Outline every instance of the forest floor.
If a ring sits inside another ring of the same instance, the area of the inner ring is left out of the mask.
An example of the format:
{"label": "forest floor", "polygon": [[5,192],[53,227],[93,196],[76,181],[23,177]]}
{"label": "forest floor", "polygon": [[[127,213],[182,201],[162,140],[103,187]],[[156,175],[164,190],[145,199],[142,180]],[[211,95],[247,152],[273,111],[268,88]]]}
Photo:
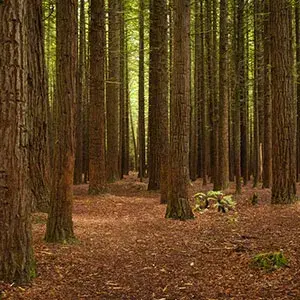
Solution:
{"label": "forest floor", "polygon": [[[140,183],[133,174],[126,179],[110,185],[108,194],[100,196],[91,196],[87,194],[87,185],[75,186],[74,191],[74,210],[73,217],[75,234],[78,240],[74,243],[58,245],[45,243],[43,239],[47,215],[39,213],[33,215],[33,233],[38,275],[29,286],[0,285],[0,299],[75,299],[158,299],[162,300],[179,299],[245,299],[249,300],[264,299],[300,299],[300,202],[288,206],[270,205],[270,189],[253,189],[250,185],[244,188],[241,196],[236,197],[237,203],[235,212],[221,213],[212,208],[202,213],[196,213],[196,219],[184,222],[165,219],[166,206],[159,204],[159,193],[146,191],[146,183]],[[288,266],[271,272],[254,267],[250,262],[256,254],[281,250],[288,259]],[[211,188],[210,184],[204,189],[199,179],[190,188],[191,195],[199,191]],[[252,205],[250,199],[254,192],[258,194],[258,205]],[[228,189],[226,193],[234,193],[233,189]]]}

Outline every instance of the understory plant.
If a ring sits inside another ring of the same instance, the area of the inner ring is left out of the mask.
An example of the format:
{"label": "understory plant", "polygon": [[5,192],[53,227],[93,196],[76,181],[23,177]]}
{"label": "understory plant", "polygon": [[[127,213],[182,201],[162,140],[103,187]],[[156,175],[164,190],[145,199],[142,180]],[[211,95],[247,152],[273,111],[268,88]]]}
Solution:
{"label": "understory plant", "polygon": [[255,255],[252,259],[252,265],[266,271],[273,271],[282,267],[287,267],[288,265],[288,261],[286,257],[284,255],[282,250],[275,252],[262,253]]}
{"label": "understory plant", "polygon": [[195,194],[193,197],[195,201],[195,204],[194,211],[202,211],[205,209],[207,209],[212,206],[216,208],[220,212],[226,213],[230,210],[234,210],[236,204],[233,198],[233,195],[226,195],[221,191],[209,191],[206,193],[200,192]]}

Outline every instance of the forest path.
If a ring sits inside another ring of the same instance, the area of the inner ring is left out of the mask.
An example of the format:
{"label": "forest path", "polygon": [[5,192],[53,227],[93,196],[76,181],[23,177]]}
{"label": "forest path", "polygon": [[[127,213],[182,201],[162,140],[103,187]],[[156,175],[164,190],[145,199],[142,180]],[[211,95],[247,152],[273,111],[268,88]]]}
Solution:
{"label": "forest path", "polygon": [[[300,299],[300,203],[287,206],[271,206],[269,202],[270,190],[255,190],[259,196],[259,204],[252,207],[249,198],[255,191],[248,186],[239,198],[236,212],[222,214],[211,208],[203,214],[197,214],[195,220],[183,222],[164,219],[165,205],[159,204],[159,193],[146,191],[146,183],[140,183],[133,175],[122,181],[110,185],[108,193],[100,196],[88,196],[86,184],[74,188],[74,229],[78,241],[70,245],[60,245],[48,244],[43,241],[46,214],[35,214],[33,223],[34,244],[38,269],[38,276],[31,285],[20,288],[7,286],[2,295],[6,299],[152,299]],[[250,264],[251,258],[257,253],[281,250],[289,259],[289,268],[283,268],[271,273],[255,269]],[[197,181],[191,188],[191,194],[201,189],[201,182]]]}

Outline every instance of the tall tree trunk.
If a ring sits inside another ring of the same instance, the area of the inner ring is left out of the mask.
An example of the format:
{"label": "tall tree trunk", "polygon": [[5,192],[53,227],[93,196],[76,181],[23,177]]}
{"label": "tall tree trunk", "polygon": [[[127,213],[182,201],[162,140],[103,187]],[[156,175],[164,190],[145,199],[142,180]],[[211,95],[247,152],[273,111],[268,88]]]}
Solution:
{"label": "tall tree trunk", "polygon": [[220,120],[219,111],[219,103],[218,94],[219,90],[218,83],[218,68],[217,53],[218,49],[217,38],[217,24],[218,16],[217,1],[213,0],[212,14],[213,18],[212,26],[212,42],[213,40],[212,47],[212,99],[213,117],[212,121],[213,129],[212,143],[213,155],[213,175],[212,173],[213,179],[213,190],[220,190],[221,188],[220,178],[219,143],[219,124]]}
{"label": "tall tree trunk", "polygon": [[52,185],[51,189],[50,208],[47,225],[45,239],[49,242],[67,242],[74,238],[72,216],[72,207],[74,166],[75,152],[74,112],[76,95],[77,46],[77,2],[72,0],[61,1],[57,0],[56,5],[56,44],[56,77],[57,89],[55,102],[57,114],[55,121],[56,134],[55,138],[54,155],[54,165]]}
{"label": "tall tree trunk", "polygon": [[201,0],[200,7],[200,30],[201,34],[200,41],[200,55],[201,59],[200,64],[200,76],[199,74],[200,80],[200,92],[199,92],[201,99],[201,112],[202,122],[200,131],[202,139],[198,142],[201,143],[202,161],[202,165],[201,176],[203,180],[204,187],[207,183],[208,172],[209,158],[209,148],[208,119],[207,115],[208,105],[208,99],[206,90],[207,84],[205,73],[206,68],[205,67],[206,56],[205,53],[205,44],[206,36],[204,22],[205,22],[204,11],[204,4]]}
{"label": "tall tree trunk", "polygon": [[300,178],[300,0],[297,0],[295,4],[295,23],[296,31],[295,29],[296,39],[296,64],[297,76],[297,86],[296,84],[297,90],[297,179],[299,182]]}
{"label": "tall tree trunk", "polygon": [[190,167],[190,175],[192,181],[196,180],[198,176],[201,163],[201,154],[199,154],[199,150],[201,149],[199,144],[200,138],[199,134],[200,134],[201,115],[200,98],[200,51],[200,2],[195,0],[194,7],[194,32],[195,36],[194,57],[194,86],[193,109],[192,107],[193,112],[191,115],[191,130],[193,130],[193,133],[191,133],[191,144]]}
{"label": "tall tree trunk", "polygon": [[127,147],[128,143],[128,136],[126,126],[128,118],[128,110],[126,107],[126,86],[125,75],[126,58],[125,29],[125,21],[124,17],[125,13],[124,0],[120,1],[120,9],[121,13],[120,14],[120,69],[120,162],[121,176],[123,179],[123,175],[128,175],[129,171],[128,151]]}
{"label": "tall tree trunk", "polygon": [[271,72],[272,104],[272,150],[273,160],[272,169],[273,173],[272,196],[272,203],[290,203],[295,199],[296,191],[296,163],[295,159],[296,155],[296,106],[294,94],[293,57],[292,32],[292,6],[290,0],[272,0],[270,3],[270,22],[271,44],[271,64],[272,68]]}
{"label": "tall tree trunk", "polygon": [[120,179],[119,158],[119,118],[120,74],[120,12],[119,14],[120,6],[120,0],[109,0],[108,5],[109,10],[108,13],[108,78],[106,86],[106,97],[107,119],[107,177],[109,182],[113,182]]}
{"label": "tall tree trunk", "polygon": [[253,131],[253,156],[254,160],[253,167],[253,185],[255,188],[258,184],[260,175],[260,148],[259,131],[259,127],[264,125],[259,123],[259,106],[263,103],[264,99],[264,69],[263,34],[263,22],[262,13],[263,15],[262,5],[261,1],[255,0],[254,5],[254,99],[253,112],[254,118]]}
{"label": "tall tree trunk", "polygon": [[144,0],[139,0],[139,101],[138,120],[138,124],[139,158],[139,177],[142,179],[145,175],[145,95],[144,86],[145,82],[144,77]]}
{"label": "tall tree trunk", "polygon": [[[167,68],[168,64],[167,43],[167,4],[165,0],[156,0],[151,2],[150,11],[150,43],[149,88],[149,161],[148,165],[149,171],[149,182],[148,189],[153,190],[161,188],[161,184],[165,185],[163,188],[164,192],[161,195],[161,201],[165,203],[167,195],[166,189],[168,178],[167,180],[168,157],[167,159],[168,139],[168,77]],[[160,174],[162,170],[164,174]]]}
{"label": "tall tree trunk", "polygon": [[172,86],[171,111],[171,125],[170,156],[169,180],[170,179],[168,204],[166,213],[166,217],[169,218],[184,220],[193,218],[193,214],[188,201],[188,193],[187,189],[189,177],[189,164],[188,160],[189,148],[189,140],[190,94],[190,78],[189,74],[190,68],[189,35],[190,23],[190,0],[174,0],[173,4],[174,14],[174,25],[173,53]]}
{"label": "tall tree trunk", "polygon": [[264,127],[263,134],[263,186],[265,188],[270,188],[272,184],[272,110],[271,87],[271,63],[270,32],[270,27],[269,16],[270,8],[269,6],[270,0],[264,0],[264,42],[263,46],[264,56],[264,97],[263,106],[264,110],[263,127]]}
{"label": "tall tree trunk", "polygon": [[0,82],[1,86],[0,93],[0,205],[0,281],[20,283],[27,283],[35,273],[35,266],[32,247],[31,224],[31,208],[30,191],[28,183],[29,178],[28,169],[28,125],[26,120],[28,112],[28,95],[27,86],[32,84],[28,74],[27,58],[28,50],[27,46],[29,28],[27,22],[28,5],[27,0],[12,0],[0,5],[0,50],[1,54],[0,63]]}
{"label": "tall tree trunk", "polygon": [[28,90],[29,96],[28,100],[29,116],[29,164],[31,187],[34,198],[34,203],[33,208],[48,213],[50,200],[50,180],[51,176],[50,172],[49,133],[49,108],[47,88],[47,80],[45,68],[44,37],[42,19],[42,2],[39,0],[33,0],[28,3],[28,22],[29,20],[28,43],[29,47],[28,52]]}
{"label": "tall tree trunk", "polygon": [[85,29],[86,31],[85,22],[85,0],[80,0],[80,26],[79,30],[80,34],[79,41],[79,58],[77,76],[77,92],[76,115],[76,150],[75,157],[74,180],[74,184],[82,184],[83,164],[83,114],[84,90],[86,82],[85,81],[85,60],[86,50],[85,52],[86,44],[86,36]]}
{"label": "tall tree trunk", "polygon": [[219,165],[220,163],[219,172],[219,189],[223,190],[227,188],[229,183],[229,118],[229,110],[228,85],[228,36],[227,21],[228,17],[227,4],[228,6],[227,0],[220,0],[220,38],[219,55],[220,59],[219,64],[219,106],[220,108],[219,113],[220,117],[219,128],[219,144],[218,148],[219,154]]}
{"label": "tall tree trunk", "polygon": [[243,37],[243,10],[244,0],[237,0],[235,18],[235,72],[236,70],[235,79],[235,94],[234,113],[233,117],[234,121],[233,136],[234,134],[234,163],[235,167],[236,187],[236,193],[241,193],[241,101],[243,98],[243,93],[241,85],[241,78],[244,78],[243,57],[243,48],[244,44]]}
{"label": "tall tree trunk", "polygon": [[105,75],[105,11],[104,9],[105,5],[104,1],[95,0],[91,0],[91,17],[90,40],[90,54],[92,62],[90,66],[90,95],[89,128],[89,194],[97,194],[101,193],[105,190],[106,180],[105,151],[105,96],[104,89],[105,85],[104,81]]}

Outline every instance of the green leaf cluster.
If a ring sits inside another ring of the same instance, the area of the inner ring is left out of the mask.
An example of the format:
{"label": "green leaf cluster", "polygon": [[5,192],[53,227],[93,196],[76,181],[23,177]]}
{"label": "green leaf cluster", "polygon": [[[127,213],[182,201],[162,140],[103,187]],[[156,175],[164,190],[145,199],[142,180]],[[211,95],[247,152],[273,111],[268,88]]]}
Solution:
{"label": "green leaf cluster", "polygon": [[213,207],[217,208],[218,211],[221,212],[225,213],[229,211],[234,209],[236,204],[233,198],[233,195],[226,195],[221,191],[208,191],[206,194],[202,192],[196,193],[193,197],[195,201],[194,211],[204,211],[202,210],[209,208],[213,203]]}
{"label": "green leaf cluster", "polygon": [[277,252],[261,253],[254,256],[252,260],[253,267],[254,266],[260,268],[267,271],[273,271],[282,267],[287,267],[288,265],[288,261],[286,257],[284,255],[282,251]]}

